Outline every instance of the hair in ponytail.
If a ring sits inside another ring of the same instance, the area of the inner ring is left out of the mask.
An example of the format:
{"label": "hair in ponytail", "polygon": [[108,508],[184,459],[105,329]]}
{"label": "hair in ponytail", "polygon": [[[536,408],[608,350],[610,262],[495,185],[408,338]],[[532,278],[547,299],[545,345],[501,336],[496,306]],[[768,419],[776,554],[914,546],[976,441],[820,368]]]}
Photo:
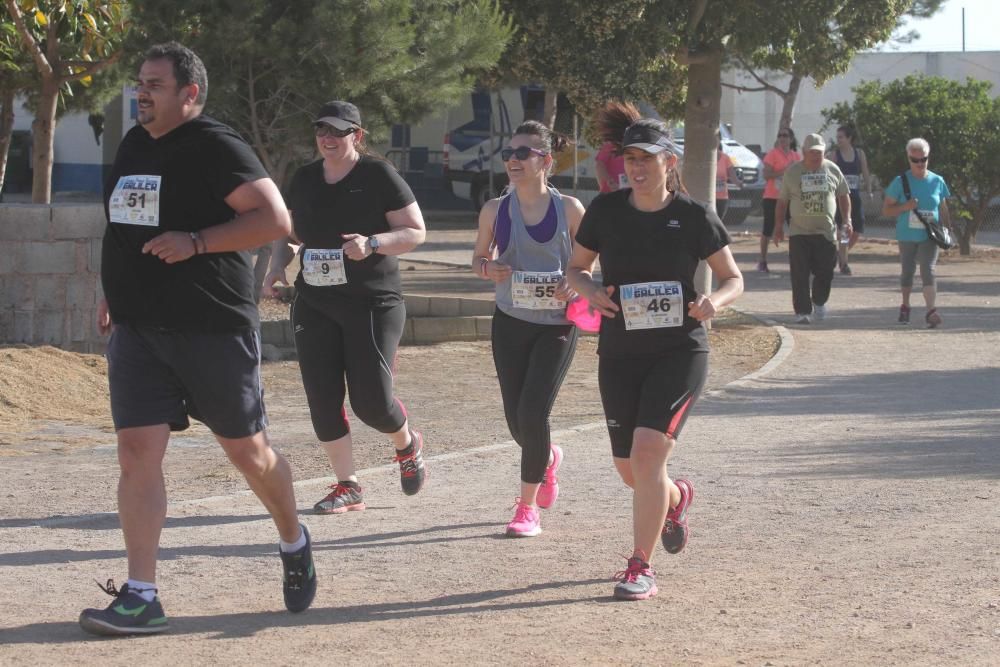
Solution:
{"label": "hair in ponytail", "polygon": [[614,143],[620,150],[622,139],[627,128],[641,119],[641,115],[638,109],[631,103],[616,101],[608,102],[596,112],[593,122],[602,141]]}

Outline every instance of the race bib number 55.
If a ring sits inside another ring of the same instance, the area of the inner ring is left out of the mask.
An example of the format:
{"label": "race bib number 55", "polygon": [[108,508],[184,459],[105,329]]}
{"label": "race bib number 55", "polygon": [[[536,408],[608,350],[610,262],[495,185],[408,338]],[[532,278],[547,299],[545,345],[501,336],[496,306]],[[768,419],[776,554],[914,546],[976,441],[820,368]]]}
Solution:
{"label": "race bib number 55", "polygon": [[513,271],[511,285],[513,306],[533,310],[554,310],[566,308],[566,302],[555,298],[555,292],[562,278],[561,272],[541,272]]}
{"label": "race bib number 55", "polygon": [[677,280],[623,285],[619,289],[626,330],[677,327],[683,325],[683,294],[681,285]]}
{"label": "race bib number 55", "polygon": [[109,199],[109,218],[112,223],[130,224],[155,227],[159,226],[159,196],[161,185],[161,176],[155,175],[130,175],[120,177]]}
{"label": "race bib number 55", "polygon": [[314,286],[328,286],[344,284],[347,282],[342,249],[305,249],[303,256],[303,278],[306,284]]}

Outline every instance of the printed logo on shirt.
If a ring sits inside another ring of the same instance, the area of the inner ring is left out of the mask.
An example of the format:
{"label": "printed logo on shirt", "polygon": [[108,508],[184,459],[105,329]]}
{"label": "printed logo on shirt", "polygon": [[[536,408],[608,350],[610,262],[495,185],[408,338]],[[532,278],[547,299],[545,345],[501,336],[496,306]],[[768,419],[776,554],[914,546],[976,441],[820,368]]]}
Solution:
{"label": "printed logo on shirt", "polygon": [[679,221],[675,219],[671,219],[667,224],[668,229],[669,228],[680,228],[680,223]]}
{"label": "printed logo on shirt", "polygon": [[608,428],[618,428],[621,426],[620,425],[616,420],[612,419],[607,419],[606,421]]}
{"label": "printed logo on shirt", "polygon": [[359,193],[363,192],[363,189],[352,189],[348,191],[351,193]]}

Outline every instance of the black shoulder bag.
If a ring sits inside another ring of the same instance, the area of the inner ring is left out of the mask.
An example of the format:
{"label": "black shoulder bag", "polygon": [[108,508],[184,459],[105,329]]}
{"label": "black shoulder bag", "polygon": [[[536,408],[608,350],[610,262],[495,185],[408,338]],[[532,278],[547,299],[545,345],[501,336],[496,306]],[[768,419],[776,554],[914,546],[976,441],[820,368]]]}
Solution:
{"label": "black shoulder bag", "polygon": [[[954,249],[957,245],[953,239],[949,229],[929,219],[917,209],[911,210],[923,224],[927,231],[929,238],[940,248],[946,250]],[[901,178],[904,195],[907,201],[912,198],[907,172],[902,172]]]}

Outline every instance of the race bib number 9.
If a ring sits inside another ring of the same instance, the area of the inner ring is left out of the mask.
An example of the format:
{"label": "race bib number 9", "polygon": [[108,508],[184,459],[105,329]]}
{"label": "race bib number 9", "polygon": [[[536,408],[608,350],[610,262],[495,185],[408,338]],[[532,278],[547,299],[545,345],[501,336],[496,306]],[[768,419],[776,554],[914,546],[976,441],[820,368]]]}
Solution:
{"label": "race bib number 9", "polygon": [[683,295],[681,283],[674,281],[621,285],[620,295],[626,330],[677,327],[683,325]]}
{"label": "race bib number 9", "polygon": [[328,286],[344,284],[347,282],[342,249],[306,249],[303,255],[303,278],[306,284],[314,286]]}
{"label": "race bib number 9", "polygon": [[513,271],[511,285],[513,305],[518,308],[534,310],[557,310],[566,308],[566,302],[555,298],[555,292],[563,276],[561,272],[541,272]]}
{"label": "race bib number 9", "polygon": [[161,176],[155,175],[131,175],[120,177],[111,195],[109,202],[109,218],[112,223],[129,224],[155,227],[159,226],[159,195],[161,184]]}

